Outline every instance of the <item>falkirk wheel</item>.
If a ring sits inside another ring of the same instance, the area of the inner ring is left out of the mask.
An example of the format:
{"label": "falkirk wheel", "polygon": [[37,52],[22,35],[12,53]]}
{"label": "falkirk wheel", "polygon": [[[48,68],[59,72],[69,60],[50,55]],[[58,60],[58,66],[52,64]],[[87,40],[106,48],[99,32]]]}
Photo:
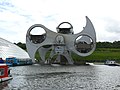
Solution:
{"label": "falkirk wheel", "polygon": [[[64,60],[65,59],[61,60],[61,57],[64,57],[68,64],[73,64],[74,62],[72,57],[71,54],[73,52],[80,56],[84,56],[84,57],[89,55],[93,53],[96,47],[96,35],[94,27],[92,23],[88,17],[86,15],[86,25],[80,33],[74,34],[73,30],[73,26],[68,22],[63,22],[57,26],[59,27],[55,28],[57,29],[57,32],[55,32],[45,27],[44,25],[40,24],[35,24],[30,27],[27,32],[26,37],[26,45],[29,56],[31,57],[33,62],[35,62],[35,55],[37,51],[39,52],[42,63],[47,64],[55,63],[56,62],[60,62]],[[41,28],[46,32],[41,35],[32,35],[31,32],[35,27],[39,28]],[[64,24],[68,24],[70,26],[66,28],[67,27],[62,28],[60,27]],[[48,52],[50,53],[47,59],[46,57],[46,53]],[[53,62],[52,58],[55,56],[56,56],[55,60]]]}

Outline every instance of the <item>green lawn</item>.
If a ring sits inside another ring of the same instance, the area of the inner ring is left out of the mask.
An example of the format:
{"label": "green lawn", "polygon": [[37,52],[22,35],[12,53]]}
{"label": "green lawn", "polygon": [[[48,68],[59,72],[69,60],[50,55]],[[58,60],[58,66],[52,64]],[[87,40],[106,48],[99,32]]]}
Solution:
{"label": "green lawn", "polygon": [[81,57],[75,54],[72,55],[73,59],[78,61],[83,60],[91,62],[103,62],[107,60],[107,59],[111,60],[115,60],[119,62],[120,62],[120,49],[110,48],[98,48],[89,56],[85,57]]}

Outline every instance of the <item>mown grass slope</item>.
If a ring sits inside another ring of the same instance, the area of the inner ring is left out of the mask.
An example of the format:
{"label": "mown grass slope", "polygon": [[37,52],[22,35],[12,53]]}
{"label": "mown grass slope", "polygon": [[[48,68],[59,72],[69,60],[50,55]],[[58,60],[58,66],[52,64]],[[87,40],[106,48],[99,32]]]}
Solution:
{"label": "mown grass slope", "polygon": [[103,62],[107,60],[114,60],[118,62],[120,62],[120,49],[118,48],[98,48],[89,56],[85,57],[81,57],[75,54],[72,54],[73,59],[76,61],[82,61],[80,60],[85,61],[83,60],[90,62]]}

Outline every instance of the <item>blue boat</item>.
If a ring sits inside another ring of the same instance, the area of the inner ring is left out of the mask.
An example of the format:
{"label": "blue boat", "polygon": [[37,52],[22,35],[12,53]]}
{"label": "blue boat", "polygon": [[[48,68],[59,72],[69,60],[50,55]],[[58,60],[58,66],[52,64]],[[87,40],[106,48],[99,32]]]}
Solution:
{"label": "blue boat", "polygon": [[1,57],[0,60],[0,64],[5,63],[5,62]]}
{"label": "blue boat", "polygon": [[8,57],[10,58],[6,58],[6,64],[9,66],[13,66],[26,65],[32,65],[33,63],[32,64],[32,59],[30,58],[20,58],[12,57]]}

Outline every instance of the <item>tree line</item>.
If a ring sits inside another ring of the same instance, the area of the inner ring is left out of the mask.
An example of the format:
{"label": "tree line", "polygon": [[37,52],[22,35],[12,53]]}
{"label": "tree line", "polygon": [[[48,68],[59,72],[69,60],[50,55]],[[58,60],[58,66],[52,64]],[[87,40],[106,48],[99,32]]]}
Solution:
{"label": "tree line", "polygon": [[[116,41],[112,42],[97,42],[96,44],[96,48],[120,48],[120,41]],[[13,43],[16,45],[25,50],[26,50],[26,44],[24,43],[19,42],[17,43]]]}
{"label": "tree line", "polygon": [[19,42],[17,43],[13,43],[16,45],[25,50],[28,50],[26,48],[26,44],[24,43]]}
{"label": "tree line", "polygon": [[96,48],[120,48],[120,41],[115,41],[113,42],[97,42]]}

